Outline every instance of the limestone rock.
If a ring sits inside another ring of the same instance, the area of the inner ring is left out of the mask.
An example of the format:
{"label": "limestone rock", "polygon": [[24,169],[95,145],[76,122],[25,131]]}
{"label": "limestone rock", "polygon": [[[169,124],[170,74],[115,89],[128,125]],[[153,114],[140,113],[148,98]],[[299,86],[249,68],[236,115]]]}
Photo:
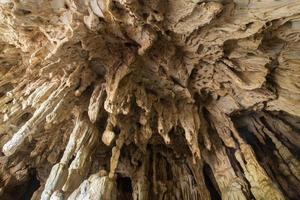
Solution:
{"label": "limestone rock", "polygon": [[150,200],[182,199],[191,200],[226,199],[230,200],[247,199],[300,199],[300,15],[300,0],[206,0],[79,0],[38,0],[0,0],[0,199],[7,200],[17,199],[68,200],[115,200],[119,199]]}

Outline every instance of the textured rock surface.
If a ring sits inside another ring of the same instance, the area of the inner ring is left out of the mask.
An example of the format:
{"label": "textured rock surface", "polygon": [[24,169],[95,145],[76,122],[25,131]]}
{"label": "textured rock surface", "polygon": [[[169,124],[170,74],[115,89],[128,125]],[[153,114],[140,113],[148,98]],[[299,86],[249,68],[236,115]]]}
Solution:
{"label": "textured rock surface", "polygon": [[229,200],[252,199],[267,200],[300,199],[300,1],[296,0],[171,0],[38,0],[0,0],[0,148],[0,199],[6,200],[15,199],[69,200],[124,199],[144,200],[151,199],[181,199],[192,200],[220,199]]}

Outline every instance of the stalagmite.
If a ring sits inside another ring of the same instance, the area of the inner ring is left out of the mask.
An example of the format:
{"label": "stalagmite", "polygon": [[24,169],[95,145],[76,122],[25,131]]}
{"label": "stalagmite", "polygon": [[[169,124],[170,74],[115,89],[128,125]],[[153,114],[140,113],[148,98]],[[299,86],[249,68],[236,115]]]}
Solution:
{"label": "stalagmite", "polygon": [[296,0],[205,0],[38,0],[0,0],[0,200],[26,199],[37,200],[117,200],[121,199],[144,200],[207,200],[211,199],[238,200],[289,200],[300,199],[300,1]]}

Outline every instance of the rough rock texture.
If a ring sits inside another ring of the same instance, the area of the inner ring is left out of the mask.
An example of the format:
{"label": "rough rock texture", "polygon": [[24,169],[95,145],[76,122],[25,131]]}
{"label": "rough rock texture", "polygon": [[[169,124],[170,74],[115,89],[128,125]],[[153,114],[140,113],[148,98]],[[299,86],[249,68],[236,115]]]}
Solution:
{"label": "rough rock texture", "polygon": [[213,199],[235,200],[250,199],[269,200],[300,199],[300,0],[292,0],[91,0],[0,0],[0,148],[0,199],[64,200],[129,199],[139,200],[156,199],[161,200],[172,199],[200,200]]}

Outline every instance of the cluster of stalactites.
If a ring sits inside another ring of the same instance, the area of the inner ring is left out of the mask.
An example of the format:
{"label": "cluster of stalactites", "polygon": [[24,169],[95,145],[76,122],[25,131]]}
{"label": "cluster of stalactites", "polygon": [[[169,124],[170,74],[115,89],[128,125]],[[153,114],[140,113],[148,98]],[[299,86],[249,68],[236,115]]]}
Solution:
{"label": "cluster of stalactites", "polygon": [[[279,188],[269,170],[257,159],[253,148],[237,129],[230,116],[243,110],[256,111],[284,111],[292,115],[300,116],[299,64],[300,42],[299,16],[300,3],[295,1],[279,2],[272,0],[264,2],[250,1],[247,5],[242,2],[229,3],[193,1],[126,1],[60,1],[55,0],[37,2],[27,1],[0,1],[0,145],[6,162],[10,158],[18,160],[18,155],[33,158],[34,164],[23,162],[19,165],[6,163],[7,169],[1,171],[5,178],[3,189],[14,181],[8,177],[16,177],[13,172],[18,169],[26,174],[26,166],[38,168],[52,167],[49,177],[43,177],[42,186],[35,195],[43,200],[56,199],[115,199],[117,173],[122,172],[124,149],[133,144],[143,156],[142,163],[132,176],[135,199],[148,199],[151,182],[155,195],[189,199],[209,199],[210,195],[206,187],[202,168],[206,162],[209,166],[222,199],[285,199],[281,188],[293,196],[294,192],[287,190],[284,180]],[[280,171],[296,186],[300,179],[300,163],[291,150],[292,145],[300,148],[290,127],[282,122],[285,134],[280,135],[270,128],[261,128],[265,125],[252,118],[251,126],[261,144],[266,144],[267,138],[274,144],[274,153],[280,162]],[[160,152],[153,153],[153,166],[149,167],[149,146],[159,134],[160,144],[171,149],[178,148],[174,138],[177,133],[181,134],[188,148],[186,164],[178,164],[172,156],[165,159],[157,158]],[[171,163],[170,171],[181,180],[171,190],[166,181],[157,180],[160,173],[155,164]],[[96,151],[110,149],[104,153],[109,156],[108,167],[97,166],[92,158]],[[146,176],[148,168],[152,168],[152,178]],[[91,174],[90,168],[96,168],[96,173]],[[293,144],[287,148],[286,140]],[[270,77],[276,83],[269,83]],[[234,151],[229,157],[229,149]]]}

